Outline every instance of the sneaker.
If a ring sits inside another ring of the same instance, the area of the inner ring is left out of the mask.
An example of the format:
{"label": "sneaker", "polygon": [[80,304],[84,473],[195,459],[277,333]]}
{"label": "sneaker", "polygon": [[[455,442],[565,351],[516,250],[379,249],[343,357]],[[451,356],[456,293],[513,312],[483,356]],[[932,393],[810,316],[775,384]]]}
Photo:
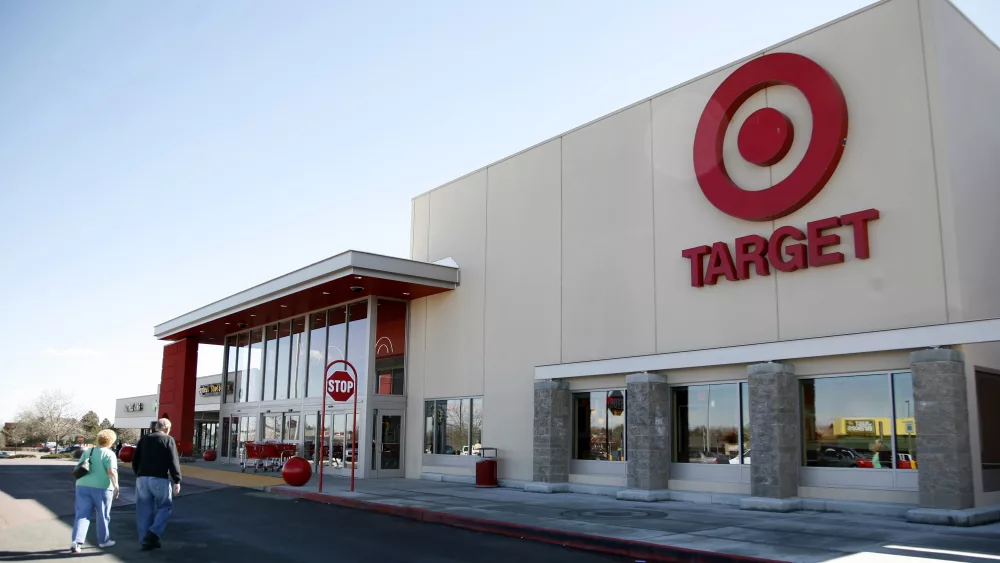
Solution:
{"label": "sneaker", "polygon": [[72,544],[71,542],[70,552],[73,553],[81,553],[81,549],[79,544],[75,542],[73,542]]}
{"label": "sneaker", "polygon": [[99,544],[100,549],[101,548],[108,548],[112,547],[116,545],[116,542],[112,540],[107,541],[107,542]]}

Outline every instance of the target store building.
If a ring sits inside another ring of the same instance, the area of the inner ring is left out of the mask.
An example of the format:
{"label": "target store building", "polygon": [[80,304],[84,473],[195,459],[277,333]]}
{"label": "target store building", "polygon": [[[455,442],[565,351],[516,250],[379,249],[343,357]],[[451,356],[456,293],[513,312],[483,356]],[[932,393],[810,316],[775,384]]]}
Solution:
{"label": "target store building", "polygon": [[[1000,50],[952,5],[941,0],[891,0],[874,5],[550,139],[413,199],[410,259],[345,252],[163,323],[154,330],[165,346],[160,410],[181,426],[193,423],[194,367],[198,343],[226,344],[219,462],[235,462],[245,441],[287,440],[331,475],[355,464],[362,478],[405,477],[469,482],[482,448],[498,448],[501,485],[541,492],[581,491],[634,500],[682,500],[737,504],[748,509],[974,510],[1000,505],[1000,230],[996,215],[1000,205]],[[350,403],[332,403],[319,428],[325,365],[344,358],[358,368],[358,459],[354,459]]]}

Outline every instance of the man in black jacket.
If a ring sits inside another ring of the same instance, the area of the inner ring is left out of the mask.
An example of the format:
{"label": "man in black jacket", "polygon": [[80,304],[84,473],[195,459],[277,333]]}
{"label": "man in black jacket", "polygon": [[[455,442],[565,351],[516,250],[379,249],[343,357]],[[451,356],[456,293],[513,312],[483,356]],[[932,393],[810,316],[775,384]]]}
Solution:
{"label": "man in black jacket", "polygon": [[155,424],[155,432],[141,438],[135,449],[132,464],[136,477],[136,507],[138,534],[143,550],[160,548],[160,540],[172,510],[173,496],[179,494],[181,477],[179,458],[175,441],[169,434],[171,426],[169,419],[161,418]]}

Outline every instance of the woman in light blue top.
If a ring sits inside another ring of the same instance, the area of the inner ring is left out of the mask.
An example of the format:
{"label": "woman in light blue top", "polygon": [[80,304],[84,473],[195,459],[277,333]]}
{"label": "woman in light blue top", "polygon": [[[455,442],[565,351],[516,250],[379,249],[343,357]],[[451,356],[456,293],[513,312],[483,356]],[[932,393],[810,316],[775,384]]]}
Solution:
{"label": "woman in light blue top", "polygon": [[86,539],[91,514],[96,512],[98,546],[102,548],[114,547],[115,542],[111,540],[109,532],[110,512],[113,500],[119,498],[119,487],[116,455],[110,448],[117,439],[116,433],[108,429],[100,432],[97,439],[98,447],[92,448],[83,454],[78,465],[89,459],[91,468],[87,474],[76,481],[75,516],[70,552],[79,553]]}

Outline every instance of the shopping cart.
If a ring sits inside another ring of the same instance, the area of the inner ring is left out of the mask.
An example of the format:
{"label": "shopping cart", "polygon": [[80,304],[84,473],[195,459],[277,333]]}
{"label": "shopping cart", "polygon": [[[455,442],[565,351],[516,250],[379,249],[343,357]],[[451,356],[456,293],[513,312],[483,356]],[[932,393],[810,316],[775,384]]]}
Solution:
{"label": "shopping cart", "polygon": [[268,471],[272,470],[277,471],[281,469],[285,461],[294,456],[297,448],[295,444],[262,443],[246,442],[242,451],[241,471],[245,472],[247,468],[252,468],[256,474],[259,470]]}
{"label": "shopping cart", "polygon": [[278,469],[282,468],[284,464],[289,458],[294,457],[297,451],[297,444],[276,444],[278,463]]}

